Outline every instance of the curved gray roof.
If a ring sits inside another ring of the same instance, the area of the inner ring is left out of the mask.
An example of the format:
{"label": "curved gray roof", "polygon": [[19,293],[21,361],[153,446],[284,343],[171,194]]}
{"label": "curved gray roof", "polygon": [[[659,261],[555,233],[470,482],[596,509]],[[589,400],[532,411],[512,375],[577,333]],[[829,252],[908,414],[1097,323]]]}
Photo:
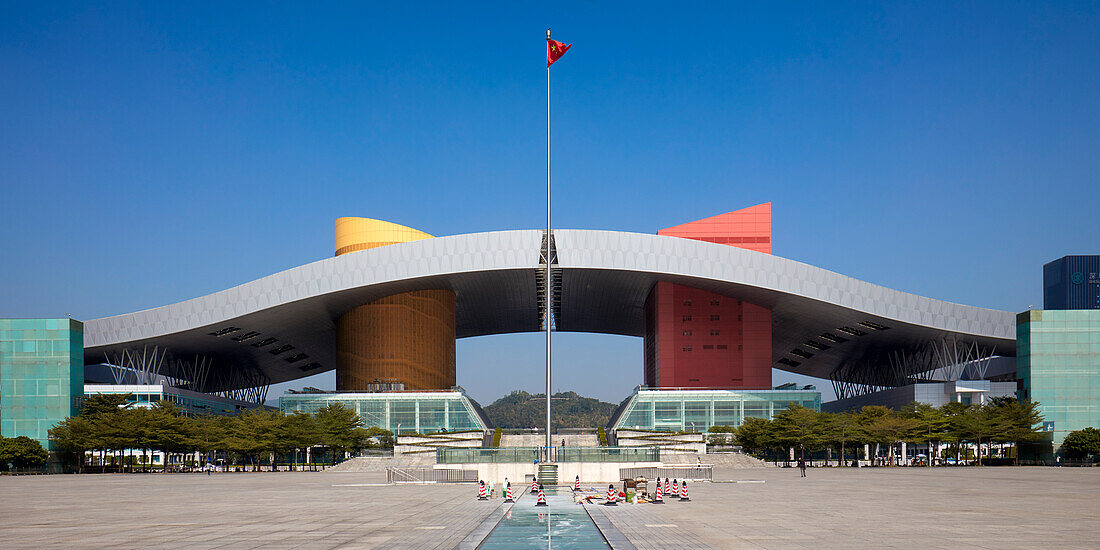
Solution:
{"label": "curved gray roof", "polygon": [[[85,325],[86,362],[100,362],[110,353],[156,345],[180,360],[197,354],[212,358],[215,365],[241,365],[261,370],[274,383],[335,368],[334,320],[357,305],[392,294],[420,289],[447,288],[457,292],[457,337],[540,330],[540,318],[537,286],[542,230],[521,230],[458,235],[397,244],[320,260],[209,295],[153,309],[88,321]],[[781,257],[723,245],[666,236],[596,230],[554,230],[561,289],[556,330],[644,335],[644,301],[657,281],[679,282],[773,309],[773,359],[776,367],[823,378],[843,361],[885,350],[915,348],[930,340],[952,336],[974,342],[1001,355],[1015,355],[1015,314],[952,303],[893,290]],[[812,358],[790,355],[807,341],[843,327],[853,327],[866,334],[812,353]],[[278,342],[260,347],[252,345],[272,338]],[[303,355],[309,357],[290,362],[285,359]],[[280,346],[294,348],[271,354]]]}

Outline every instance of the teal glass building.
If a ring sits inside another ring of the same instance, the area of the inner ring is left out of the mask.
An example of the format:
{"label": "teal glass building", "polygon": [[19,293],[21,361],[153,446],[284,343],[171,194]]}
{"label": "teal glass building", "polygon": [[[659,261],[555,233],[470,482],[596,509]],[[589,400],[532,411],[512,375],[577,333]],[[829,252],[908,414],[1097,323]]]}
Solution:
{"label": "teal glass building", "polygon": [[490,424],[486,415],[479,405],[458,389],[451,391],[423,391],[360,393],[329,392],[321,393],[287,393],[280,397],[280,411],[289,414],[297,410],[312,414],[331,403],[340,403],[354,410],[361,417],[364,427],[378,427],[400,434],[487,430]]}
{"label": "teal glass building", "polygon": [[80,321],[66,319],[0,319],[0,435],[7,437],[28,436],[49,449],[49,429],[59,422],[79,412],[83,401],[84,368],[83,325]]}
{"label": "teal glass building", "polygon": [[666,431],[670,432],[687,431],[703,432],[715,425],[738,427],[747,418],[770,418],[794,403],[816,411],[821,410],[821,394],[818,390],[796,389],[756,390],[664,390],[639,387],[613,414],[609,423],[612,430],[629,429]]}
{"label": "teal glass building", "polygon": [[1037,401],[1045,420],[1044,428],[1052,434],[1053,452],[1059,453],[1062,441],[1069,432],[1089,427],[1100,427],[1100,310],[1030,310],[1017,315],[1017,374],[1022,383],[1019,398]]}

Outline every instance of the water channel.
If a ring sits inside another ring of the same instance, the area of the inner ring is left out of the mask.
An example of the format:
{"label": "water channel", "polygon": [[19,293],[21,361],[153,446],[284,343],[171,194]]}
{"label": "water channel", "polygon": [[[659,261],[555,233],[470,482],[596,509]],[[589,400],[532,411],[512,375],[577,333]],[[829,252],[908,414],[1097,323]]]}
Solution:
{"label": "water channel", "polygon": [[535,506],[537,493],[527,492],[519,499],[478,548],[483,549],[521,549],[525,548],[570,549],[606,549],[611,548],[582,505],[573,503],[572,491],[565,487],[546,487],[545,491],[548,506]]}

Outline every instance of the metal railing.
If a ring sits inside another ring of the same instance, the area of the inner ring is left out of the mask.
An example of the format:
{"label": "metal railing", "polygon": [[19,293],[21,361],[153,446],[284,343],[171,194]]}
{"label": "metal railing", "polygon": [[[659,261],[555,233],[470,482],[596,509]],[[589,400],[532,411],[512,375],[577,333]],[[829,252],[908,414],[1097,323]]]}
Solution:
{"label": "metal railing", "polygon": [[557,462],[660,462],[660,450],[654,447],[501,447],[499,448],[439,448],[435,451],[438,464],[492,463]]}
{"label": "metal railing", "polygon": [[694,480],[713,480],[713,465],[705,464],[701,465],[679,465],[656,467],[642,467],[620,468],[620,479],[633,479],[639,477],[644,477],[651,480],[658,477],[663,478]]}
{"label": "metal railing", "polygon": [[445,483],[478,482],[478,470],[443,469],[425,468],[409,468],[387,467],[387,483],[393,484],[398,483]]}

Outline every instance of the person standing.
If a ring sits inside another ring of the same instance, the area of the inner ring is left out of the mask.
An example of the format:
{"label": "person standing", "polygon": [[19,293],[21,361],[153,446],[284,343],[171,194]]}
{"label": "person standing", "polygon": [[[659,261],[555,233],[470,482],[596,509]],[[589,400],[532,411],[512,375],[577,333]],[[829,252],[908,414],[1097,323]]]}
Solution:
{"label": "person standing", "polygon": [[798,466],[799,468],[801,473],[801,477],[806,477],[806,465],[804,457],[800,457],[799,459]]}

